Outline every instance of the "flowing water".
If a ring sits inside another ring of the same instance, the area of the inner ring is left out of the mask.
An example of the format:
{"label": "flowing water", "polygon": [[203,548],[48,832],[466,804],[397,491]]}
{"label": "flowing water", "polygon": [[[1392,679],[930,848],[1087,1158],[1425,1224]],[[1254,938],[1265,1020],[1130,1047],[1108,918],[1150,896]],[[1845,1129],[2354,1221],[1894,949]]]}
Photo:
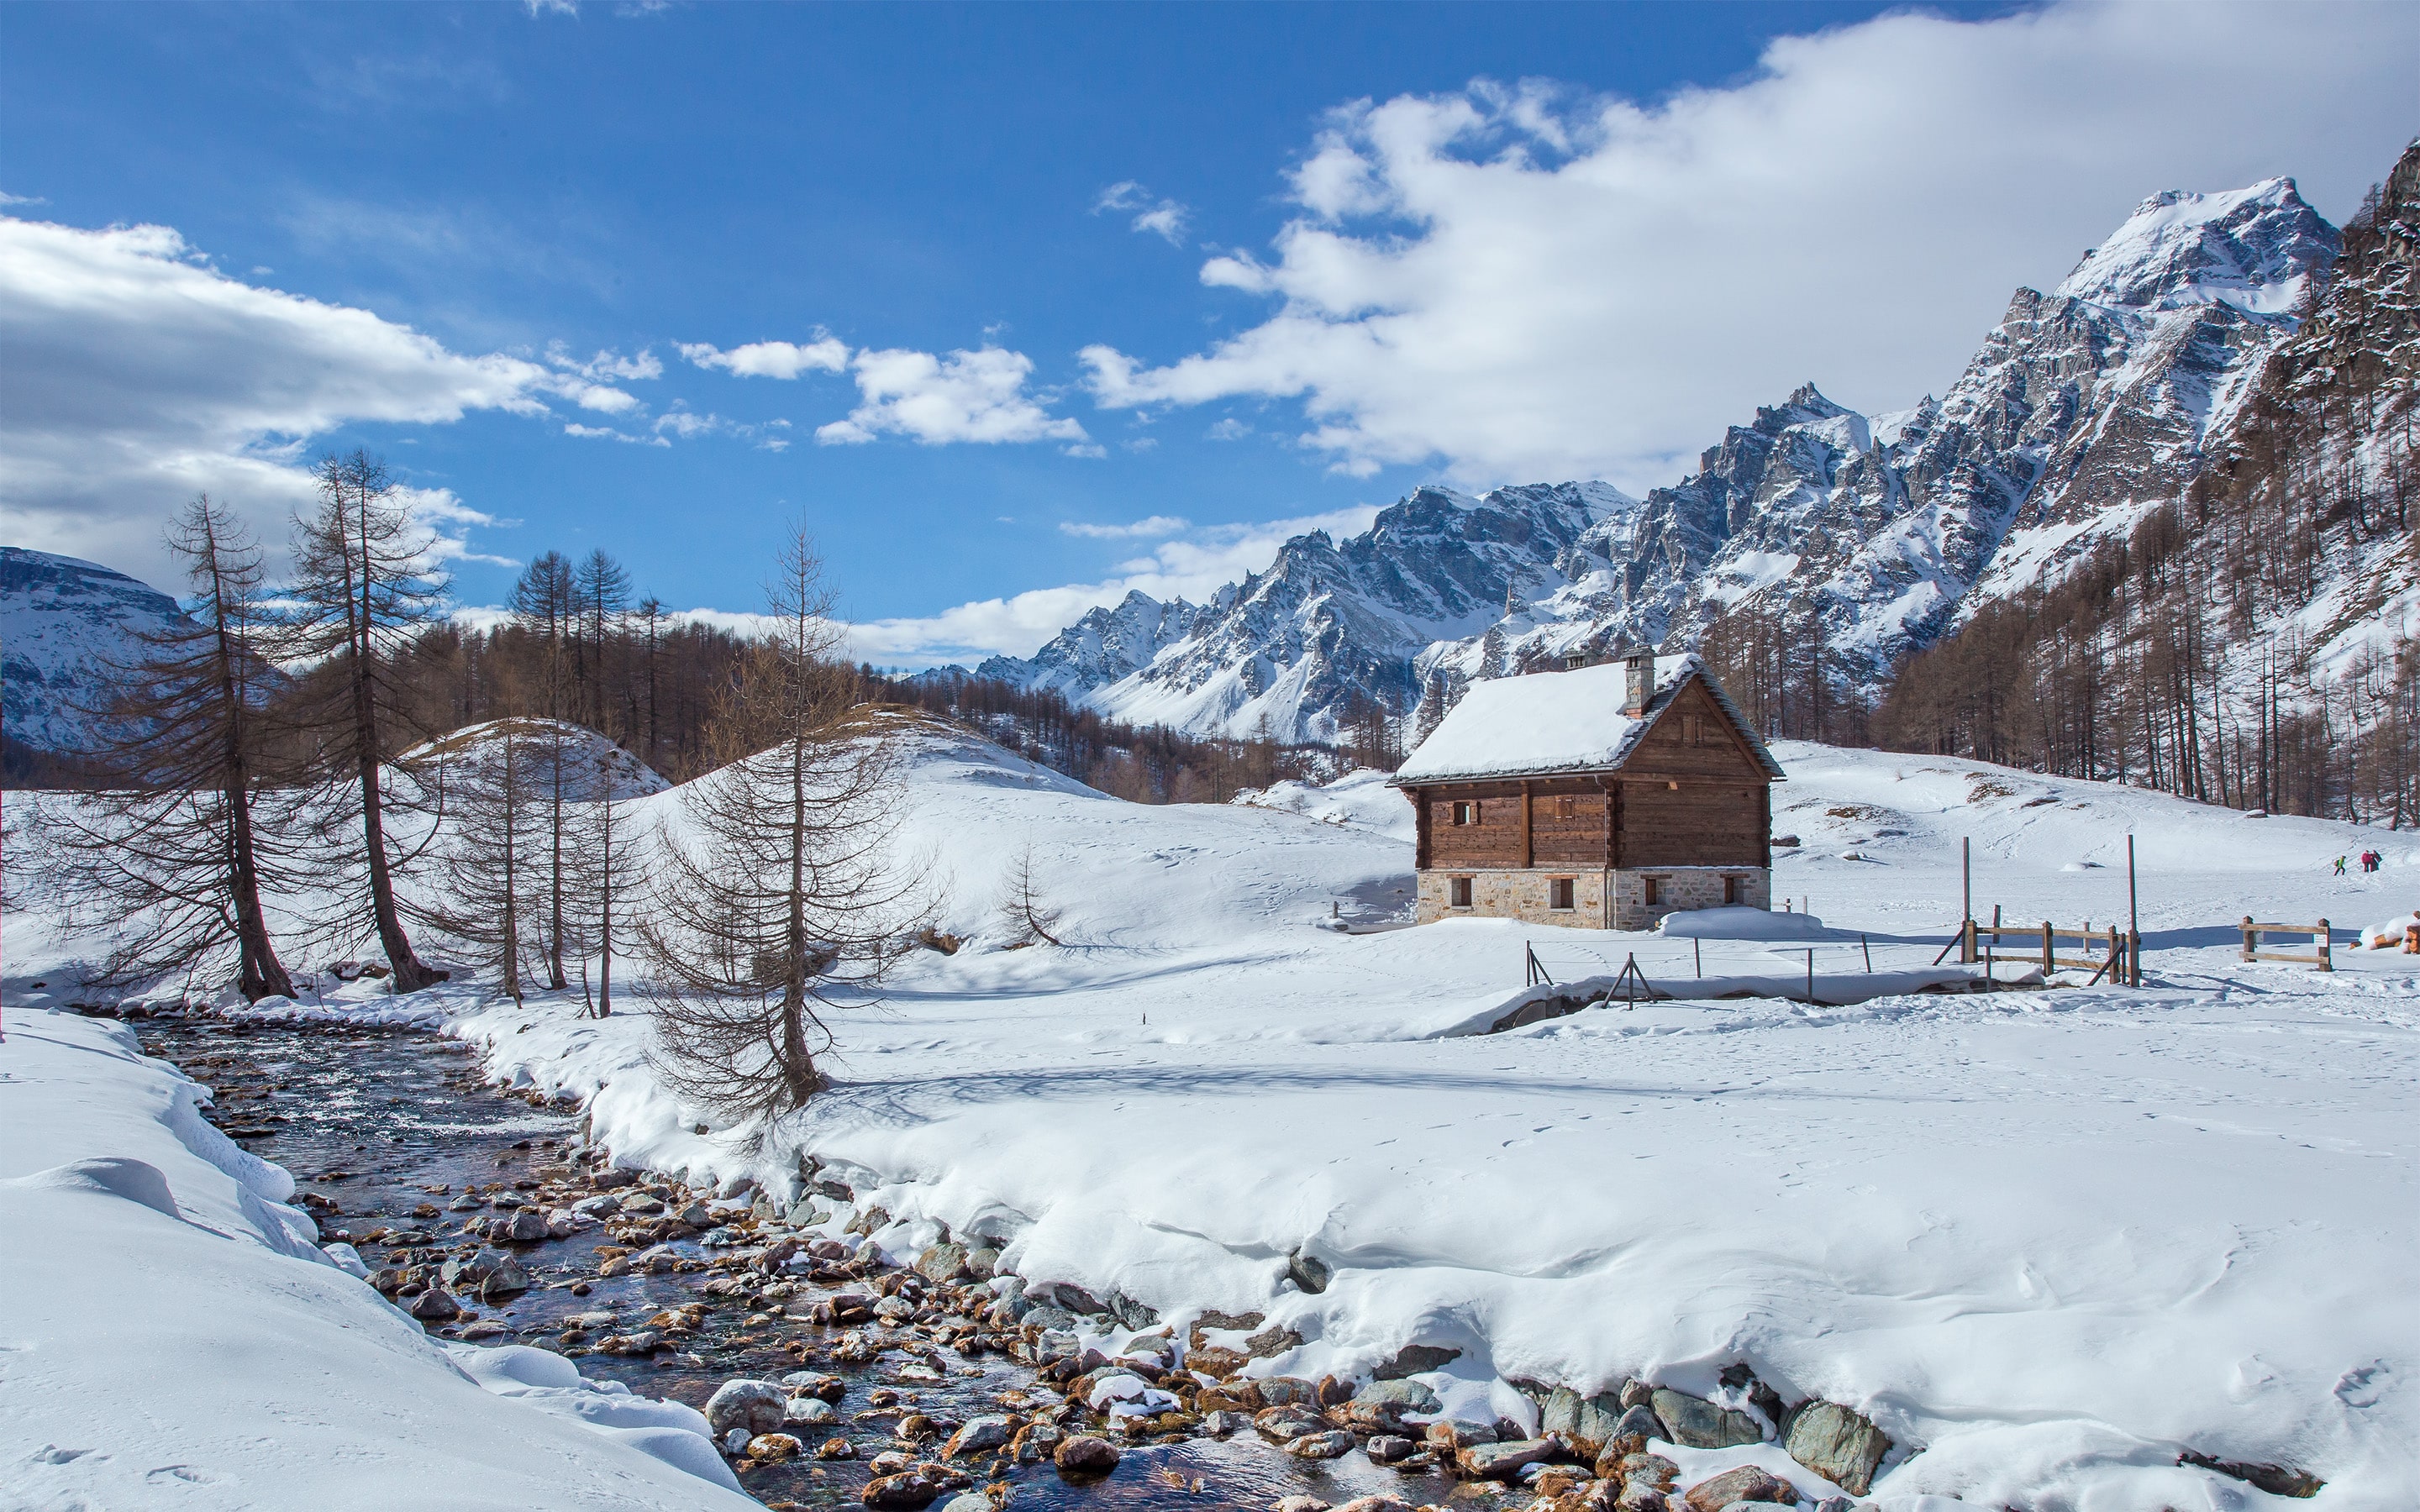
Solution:
{"label": "flowing water", "polygon": [[[363,1235],[377,1227],[415,1229],[452,1254],[479,1247],[458,1229],[477,1212],[446,1206],[467,1191],[501,1185],[503,1198],[537,1186],[536,1167],[564,1162],[582,1138],[576,1114],[534,1105],[485,1085],[466,1046],[432,1036],[230,1025],[217,1020],[154,1020],[141,1026],[146,1052],[173,1062],[216,1091],[216,1122],[248,1149],[291,1170],[329,1240]],[[473,1304],[485,1344],[522,1344],[576,1354],[584,1375],[625,1381],[635,1393],[703,1406],[719,1384],[737,1376],[775,1380],[801,1368],[841,1376],[847,1386],[833,1424],[793,1427],[810,1446],[835,1433],[857,1443],[856,1460],[795,1459],[741,1470],[744,1489],[768,1505],[857,1505],[876,1453],[910,1446],[892,1435],[905,1411],[954,1421],[1002,1411],[1000,1395],[1037,1384],[1031,1369],[991,1353],[965,1359],[944,1347],[845,1365],[829,1354],[844,1330],[783,1319],[748,1326],[745,1302],[715,1303],[697,1289],[715,1271],[598,1277],[598,1245],[613,1242],[600,1227],[560,1239],[510,1246],[535,1284],[496,1308]],[[1386,1491],[1417,1503],[1444,1501],[1451,1484],[1439,1476],[1381,1469],[1356,1452],[1335,1461],[1292,1460],[1248,1430],[1233,1437],[1122,1443],[1122,1462],[1107,1479],[1078,1484],[1046,1465],[1008,1470],[1016,1508],[1268,1507],[1281,1496],[1306,1493],[1334,1504]],[[626,1359],[562,1341],[572,1314],[613,1313],[614,1326],[588,1328],[588,1337],[641,1327],[659,1309],[706,1302],[704,1326],[675,1351]],[[360,1244],[373,1269],[387,1261],[387,1244]],[[901,1398],[887,1411],[874,1407],[874,1392],[886,1388]],[[689,1243],[680,1249],[704,1260],[715,1254]],[[472,1323],[467,1319],[438,1331],[454,1337]],[[916,1458],[939,1454],[928,1439]]]}

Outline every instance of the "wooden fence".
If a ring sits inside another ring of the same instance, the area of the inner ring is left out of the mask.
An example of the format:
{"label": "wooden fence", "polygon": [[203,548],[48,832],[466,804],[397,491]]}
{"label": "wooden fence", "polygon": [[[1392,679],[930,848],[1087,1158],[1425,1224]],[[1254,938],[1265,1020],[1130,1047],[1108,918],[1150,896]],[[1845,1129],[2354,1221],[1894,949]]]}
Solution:
{"label": "wooden fence", "polygon": [[[2261,923],[2245,915],[2240,925],[2242,940],[2241,956],[2243,962],[2272,962],[2310,964],[2324,972],[2333,972],[2330,921],[2323,918],[2312,924]],[[2267,934],[2308,935],[2315,941],[2315,953],[2306,955],[2260,950],[2261,936]]]}
{"label": "wooden fence", "polygon": [[[2091,969],[2094,984],[2102,980],[2137,987],[2141,985],[2139,933],[2112,927],[2102,931],[2056,926],[2048,921],[2036,925],[2002,924],[1995,906],[1994,918],[1987,924],[1969,918],[1963,923],[1960,939],[1962,964],[1973,964],[2001,958],[2036,961],[2046,979],[2058,969]],[[2063,956],[2058,953],[2060,940],[2081,941],[2088,952],[2097,946],[2100,952]],[[2027,948],[2018,950],[2003,950],[2000,941],[2023,940]]]}

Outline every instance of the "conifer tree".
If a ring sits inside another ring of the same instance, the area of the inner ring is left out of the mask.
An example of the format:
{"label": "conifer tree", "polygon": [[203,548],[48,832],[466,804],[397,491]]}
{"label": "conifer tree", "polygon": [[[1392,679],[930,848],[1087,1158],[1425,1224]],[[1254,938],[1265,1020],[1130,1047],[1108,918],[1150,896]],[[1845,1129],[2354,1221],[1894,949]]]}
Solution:
{"label": "conifer tree", "polygon": [[302,708],[344,823],[360,823],[363,896],[327,923],[338,932],[357,932],[365,919],[385,952],[396,993],[416,991],[444,978],[414,954],[396,899],[396,872],[418,853],[399,847],[388,825],[390,801],[381,767],[395,753],[390,744],[408,731],[411,690],[395,660],[411,632],[434,618],[443,581],[430,566],[427,533],[411,521],[385,464],[358,448],[349,455],[322,457],[315,468],[320,503],[308,518],[298,519],[292,596],[302,606],[293,627],[293,648],[301,656],[324,663],[327,675]]}
{"label": "conifer tree", "polygon": [[43,805],[37,841],[43,891],[66,902],[73,918],[106,929],[109,942],[96,966],[97,982],[129,986],[173,972],[192,974],[232,953],[237,985],[248,1001],[295,991],[271,940],[263,895],[293,886],[285,795],[272,791],[271,739],[264,706],[279,678],[262,649],[261,555],[230,511],[204,495],[187,504],[165,536],[194,589],[194,609],[182,622],[143,633],[133,660],[111,669],[114,692],[93,714],[108,740],[95,757],[102,783],[88,795]]}
{"label": "conifer tree", "polygon": [[670,1083],[691,1100],[733,1119],[771,1119],[804,1105],[825,1084],[815,1059],[833,1042],[821,1010],[878,977],[914,929],[913,883],[888,855],[896,825],[898,750],[906,721],[859,705],[855,672],[833,660],[841,637],[810,539],[799,530],[785,547],[768,594],[772,627],[752,649],[715,721],[716,748],[729,764],[687,785],[684,826],[666,835],[654,869],[657,881],[639,929],[658,1036],[657,1060]]}

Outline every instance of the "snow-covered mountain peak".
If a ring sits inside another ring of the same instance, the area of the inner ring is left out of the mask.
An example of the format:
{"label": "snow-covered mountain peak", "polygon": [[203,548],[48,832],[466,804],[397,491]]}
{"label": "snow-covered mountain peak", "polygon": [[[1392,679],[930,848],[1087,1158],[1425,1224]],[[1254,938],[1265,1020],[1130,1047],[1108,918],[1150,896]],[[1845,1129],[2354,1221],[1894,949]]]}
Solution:
{"label": "snow-covered mountain peak", "polygon": [[2240,190],[2211,194],[2170,190],[2146,199],[2110,239],[2086,253],[2054,294],[2106,305],[2159,310],[2221,302],[2256,314],[2283,314],[2294,309],[2313,274],[2334,260],[2340,239],[2337,232],[2303,200],[2292,178],[2277,177]]}
{"label": "snow-covered mountain peak", "polygon": [[83,708],[100,701],[110,664],[130,664],[143,655],[139,635],[182,624],[185,617],[172,597],[131,577],[95,563],[16,547],[0,547],[0,712],[9,742],[54,752],[92,749],[92,726]]}

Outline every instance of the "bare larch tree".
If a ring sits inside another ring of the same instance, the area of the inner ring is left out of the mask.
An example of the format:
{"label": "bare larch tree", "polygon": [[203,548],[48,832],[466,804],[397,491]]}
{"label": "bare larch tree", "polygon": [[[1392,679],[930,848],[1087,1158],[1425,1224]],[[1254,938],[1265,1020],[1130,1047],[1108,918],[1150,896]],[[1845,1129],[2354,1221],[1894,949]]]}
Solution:
{"label": "bare larch tree", "polygon": [[320,502],[310,517],[297,520],[292,596],[302,606],[293,626],[295,653],[327,667],[318,696],[304,702],[305,719],[327,771],[352,793],[344,807],[360,822],[368,918],[388,961],[396,992],[414,992],[444,977],[414,955],[396,897],[395,872],[400,857],[387,826],[388,799],[381,770],[411,699],[391,657],[412,630],[433,618],[443,581],[430,568],[427,533],[411,521],[384,463],[359,449],[347,455],[323,457],[314,467]]}
{"label": "bare larch tree", "polygon": [[524,999],[524,954],[539,937],[538,896],[530,889],[538,871],[537,848],[547,796],[532,759],[531,721],[503,720],[492,738],[447,754],[448,825],[438,900],[415,913],[467,949],[471,964],[494,970],[504,990],[518,1004]]}
{"label": "bare larch tree", "polygon": [[283,823],[261,824],[262,811],[285,810],[290,799],[273,789],[265,706],[279,678],[260,645],[262,557],[230,510],[202,495],[188,504],[166,532],[166,542],[193,585],[193,609],[183,621],[142,633],[134,658],[109,668],[111,693],[92,713],[106,741],[95,759],[103,782],[87,795],[45,803],[38,839],[44,889],[78,917],[105,926],[111,942],[95,969],[97,982],[127,986],[178,971],[191,974],[233,952],[237,985],[248,1000],[293,995],[292,982],[272,944],[263,897],[294,885]]}
{"label": "bare larch tree", "polygon": [[842,636],[811,540],[799,530],[785,547],[768,594],[772,627],[752,649],[714,724],[717,751],[729,764],[687,785],[682,824],[667,829],[639,937],[649,969],[659,1067],[682,1095],[734,1120],[769,1119],[805,1104],[825,1083],[815,1058],[832,1044],[821,1010],[878,977],[914,926],[913,881],[888,855],[896,825],[897,748],[906,721],[859,705],[856,674],[835,659]]}
{"label": "bare larch tree", "polygon": [[1032,842],[1029,839],[1011,865],[1005,881],[1000,913],[1009,934],[1009,949],[1033,945],[1037,940],[1055,947],[1064,944],[1054,932],[1061,926],[1063,912],[1047,902],[1035,881]]}

